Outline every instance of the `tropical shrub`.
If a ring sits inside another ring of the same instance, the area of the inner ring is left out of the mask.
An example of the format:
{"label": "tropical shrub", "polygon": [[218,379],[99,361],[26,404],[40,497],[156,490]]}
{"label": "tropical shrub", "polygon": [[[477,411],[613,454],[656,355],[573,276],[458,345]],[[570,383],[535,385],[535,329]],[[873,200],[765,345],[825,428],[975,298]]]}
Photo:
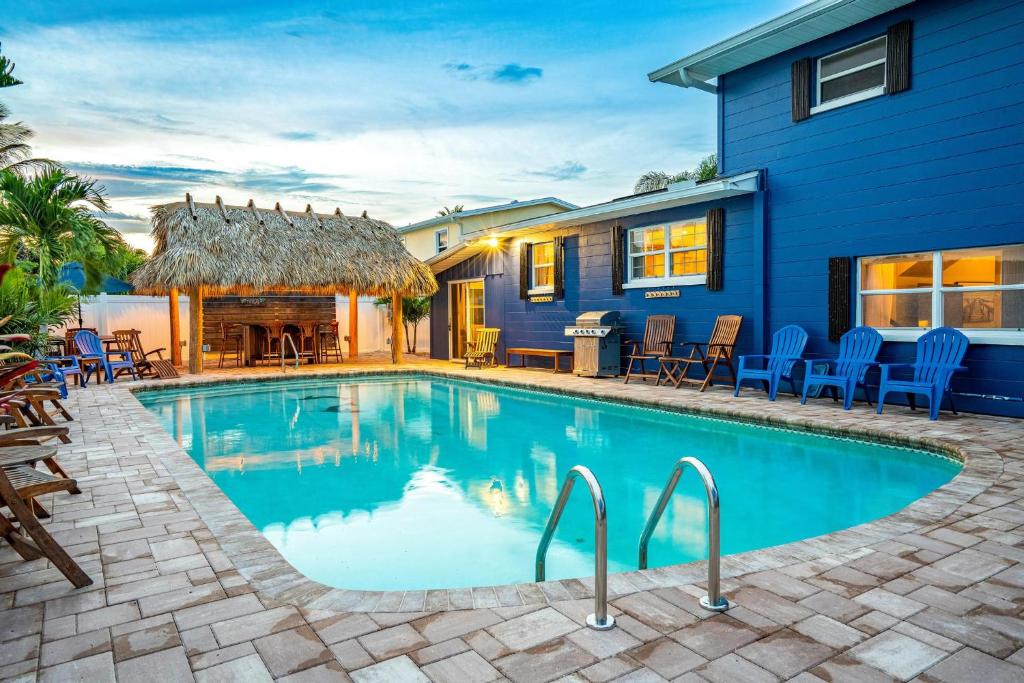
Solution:
{"label": "tropical shrub", "polygon": [[[420,297],[404,297],[402,303],[402,310],[403,322],[405,329],[406,349],[408,353],[415,353],[417,342],[418,323],[430,316],[430,297],[418,296]],[[376,299],[375,305],[386,307],[390,319],[391,313],[391,297]]]}
{"label": "tropical shrub", "polygon": [[45,352],[49,328],[62,326],[73,317],[76,303],[75,291],[63,283],[49,287],[41,286],[35,278],[20,267],[10,269],[0,285],[0,318],[13,316],[0,330],[1,333],[22,333],[31,335],[32,340],[16,349],[33,355]]}

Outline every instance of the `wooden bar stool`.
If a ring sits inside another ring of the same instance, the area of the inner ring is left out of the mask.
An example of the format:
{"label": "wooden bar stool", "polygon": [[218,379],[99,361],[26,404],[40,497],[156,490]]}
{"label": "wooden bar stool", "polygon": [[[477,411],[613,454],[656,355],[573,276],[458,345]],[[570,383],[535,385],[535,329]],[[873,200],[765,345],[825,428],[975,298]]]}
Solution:
{"label": "wooden bar stool", "polygon": [[331,359],[339,363],[343,362],[339,341],[339,323],[335,320],[328,323],[322,323],[318,326],[319,334],[319,358],[321,363],[327,363]]}
{"label": "wooden bar stool", "polygon": [[221,346],[218,367],[223,368],[225,357],[229,354],[233,356],[236,362],[236,367],[242,366],[242,350],[243,340],[241,328],[237,325],[222,322],[220,323],[221,333]]}

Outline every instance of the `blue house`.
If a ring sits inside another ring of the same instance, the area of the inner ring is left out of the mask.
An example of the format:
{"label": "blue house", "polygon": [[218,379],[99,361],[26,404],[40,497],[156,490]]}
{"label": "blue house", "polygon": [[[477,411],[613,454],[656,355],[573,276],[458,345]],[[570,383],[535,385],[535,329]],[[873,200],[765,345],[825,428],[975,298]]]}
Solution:
{"label": "blue house", "polygon": [[795,323],[809,331],[808,357],[833,355],[840,334],[858,323],[875,326],[885,338],[882,361],[912,360],[915,340],[925,329],[944,325],[962,329],[973,343],[965,361],[970,371],[953,383],[959,409],[1024,417],[1024,182],[1024,19],[1024,3],[1007,0],[817,0],[650,73],[650,80],[691,89],[691,97],[717,97],[719,178],[695,185],[687,183],[472,234],[430,261],[442,288],[433,299],[431,353],[434,358],[457,358],[478,326],[501,327],[503,345],[570,349],[573,343],[562,332],[584,310],[618,310],[630,336],[640,335],[647,314],[676,314],[676,341],[707,338],[717,314],[743,314],[740,353],[760,353],[776,328]]}

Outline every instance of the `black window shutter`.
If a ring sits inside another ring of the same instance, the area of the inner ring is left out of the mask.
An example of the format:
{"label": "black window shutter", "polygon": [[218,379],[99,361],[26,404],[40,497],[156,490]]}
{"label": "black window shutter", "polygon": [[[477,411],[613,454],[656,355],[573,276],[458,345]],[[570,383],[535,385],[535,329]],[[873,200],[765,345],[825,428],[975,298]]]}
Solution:
{"label": "black window shutter", "polygon": [[911,45],[912,23],[909,19],[889,27],[887,31],[886,80],[886,93],[892,95],[911,89]]}
{"label": "black window shutter", "polygon": [[834,342],[839,341],[843,334],[851,328],[850,321],[850,313],[851,259],[847,257],[830,257],[828,263],[828,315],[829,339]]}
{"label": "black window shutter", "polygon": [[530,286],[530,245],[523,242],[520,246],[520,268],[519,291],[519,298],[523,300],[528,299],[528,293]]}
{"label": "black window shutter", "polygon": [[724,275],[724,208],[719,207],[708,209],[706,217],[707,244],[706,259],[706,288],[710,291],[719,291],[723,289]]}
{"label": "black window shutter", "polygon": [[560,236],[556,236],[553,240],[553,256],[554,260],[553,267],[553,293],[555,299],[564,299],[564,237]]}
{"label": "black window shutter", "polygon": [[804,120],[810,117],[811,97],[811,71],[812,59],[804,58],[793,63],[791,68],[792,108],[792,120],[796,122]]}
{"label": "black window shutter", "polygon": [[612,291],[613,295],[623,295],[624,271],[625,267],[624,242],[623,236],[624,232],[621,225],[615,225],[611,231],[611,245]]}

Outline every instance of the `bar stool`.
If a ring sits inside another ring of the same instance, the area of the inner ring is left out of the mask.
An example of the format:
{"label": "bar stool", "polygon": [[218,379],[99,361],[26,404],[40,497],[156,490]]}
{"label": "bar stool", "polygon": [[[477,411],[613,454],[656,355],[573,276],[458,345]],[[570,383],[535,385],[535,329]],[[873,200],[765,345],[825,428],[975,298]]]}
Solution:
{"label": "bar stool", "polygon": [[241,329],[236,325],[222,322],[220,323],[221,333],[221,346],[218,367],[222,368],[227,354],[232,355],[236,361],[236,367],[240,367],[242,363],[242,355],[243,337]]}
{"label": "bar stool", "polygon": [[318,363],[318,323],[315,321],[307,321],[298,322],[299,336],[298,351],[301,357],[308,357],[311,363]]}
{"label": "bar stool", "polygon": [[262,359],[266,361],[268,365],[274,360],[282,358],[283,351],[282,342],[284,324],[280,322],[268,322],[260,325],[264,332],[260,343]]}
{"label": "bar stool", "polygon": [[336,320],[318,326],[319,334],[319,354],[320,362],[327,363],[331,357],[338,363],[342,363],[343,361],[339,343],[339,325]]}

